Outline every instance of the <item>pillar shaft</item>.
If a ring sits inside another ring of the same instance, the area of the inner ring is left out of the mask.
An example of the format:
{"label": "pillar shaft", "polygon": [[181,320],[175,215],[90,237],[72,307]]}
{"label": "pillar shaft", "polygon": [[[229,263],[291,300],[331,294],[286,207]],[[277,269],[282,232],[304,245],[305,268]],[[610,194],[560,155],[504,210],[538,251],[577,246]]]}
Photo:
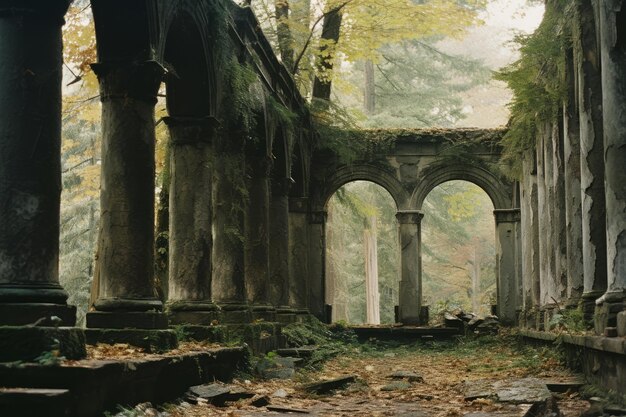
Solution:
{"label": "pillar shaft", "polygon": [[289,275],[289,204],[288,190],[290,185],[290,179],[276,178],[271,181],[270,216],[270,232],[269,236],[270,246],[270,273],[271,299],[274,306],[281,308],[288,309],[289,305],[289,294],[290,290]]}
{"label": "pillar shaft", "polygon": [[166,122],[169,128],[171,137],[169,221],[169,311],[211,311],[216,309],[211,296],[212,260],[212,194],[214,121],[210,119],[190,119],[168,118]]}
{"label": "pillar shaft", "polygon": [[308,292],[307,278],[309,277],[309,228],[307,214],[308,202],[306,198],[291,198],[289,201],[289,241],[290,271],[290,305],[298,311],[303,312],[307,310],[308,302],[307,298]]}
{"label": "pillar shaft", "polygon": [[573,54],[567,57],[567,71],[568,95],[563,110],[564,144],[564,165],[565,199],[566,239],[567,249],[566,258],[567,284],[567,298],[570,305],[577,306],[583,293],[584,279],[582,232],[581,172],[580,167],[580,132],[574,57]]}
{"label": "pillar shaft", "polygon": [[520,221],[520,209],[510,209],[508,210],[495,210],[494,213],[496,221],[496,276],[498,292],[497,295],[498,316],[503,323],[510,324],[515,324],[517,320],[517,312],[520,300],[518,300],[518,284],[517,280],[518,276],[516,263],[517,259],[516,253],[518,249],[516,226]]}
{"label": "pillar shaft", "polygon": [[154,115],[157,94],[163,72],[161,66],[154,62],[101,64],[93,65],[99,80],[102,105],[102,131],[101,214],[97,261],[99,281],[98,296],[94,306],[100,311],[145,311],[162,309],[162,302],[155,297],[153,273],[154,211],[155,144]]}
{"label": "pillar shaft", "polygon": [[539,306],[539,230],[538,219],[538,198],[536,162],[535,156],[529,151],[525,156],[523,161],[524,173],[524,179],[522,184],[521,213],[522,240],[523,278],[523,303],[525,312],[535,309]]}
{"label": "pillar shaft", "polygon": [[272,310],[270,295],[269,264],[269,239],[270,229],[269,206],[269,173],[271,165],[270,159],[264,153],[260,155],[249,155],[246,159],[248,170],[248,190],[249,202],[247,206],[245,220],[245,240],[246,244],[245,259],[245,271],[247,298],[254,310]]}
{"label": "pillar shaft", "polygon": [[578,39],[580,52],[577,57],[579,122],[580,126],[582,230],[584,277],[584,288],[583,297],[586,306],[585,311],[591,314],[597,298],[603,294],[606,289],[606,228],[604,182],[604,162],[602,104],[602,89],[600,55],[598,49],[596,25],[593,11],[592,0],[581,1],[579,29],[580,33]]}
{"label": "pillar shaft", "polygon": [[322,321],[325,321],[325,302],[326,298],[325,277],[325,267],[326,245],[325,233],[327,213],[320,211],[310,213],[309,222],[309,247],[308,258],[309,274],[306,278],[309,280],[308,293],[308,306],[310,313]]}
{"label": "pillar shaft", "polygon": [[553,177],[551,185],[551,191],[552,201],[551,205],[553,222],[552,229],[552,241],[554,265],[553,264],[555,285],[554,292],[551,297],[556,299],[559,303],[565,301],[567,297],[568,279],[567,272],[567,244],[566,221],[565,187],[564,168],[564,142],[563,131],[560,120],[555,120],[552,126],[552,173]]}
{"label": "pillar shaft", "polygon": [[601,46],[603,102],[604,140],[607,248],[607,293],[597,302],[622,302],[626,297],[626,171],[623,166],[626,159],[626,113],[624,106],[626,99],[626,0],[605,0],[600,2],[599,13],[601,32]]}
{"label": "pillar shaft", "polygon": [[423,217],[423,213],[416,211],[401,211],[396,214],[398,222],[400,247],[401,249],[400,264],[401,277],[400,275],[399,296],[400,322],[404,324],[419,324],[419,317],[421,304],[422,290],[422,270],[421,247],[421,221]]}
{"label": "pillar shaft", "polygon": [[246,203],[245,190],[246,185],[244,178],[245,160],[242,147],[238,146],[239,140],[227,134],[222,134],[218,139],[213,170],[213,188],[212,192],[213,206],[213,269],[212,292],[213,300],[227,313],[233,312],[232,317],[233,321],[247,320],[247,310],[244,270],[244,216]]}
{"label": "pillar shaft", "polygon": [[[61,164],[60,160],[61,136],[62,27],[64,15],[70,2],[66,0],[52,0],[48,2],[0,1],[0,301],[2,305],[17,303],[44,303],[57,305],[58,312],[52,312],[64,320],[64,325],[74,325],[75,311],[66,307],[67,294],[59,284],[58,268],[59,252],[59,226],[61,179]],[[25,324],[45,315],[44,310],[36,309],[30,314],[22,311],[10,318],[3,310],[0,324]]]}

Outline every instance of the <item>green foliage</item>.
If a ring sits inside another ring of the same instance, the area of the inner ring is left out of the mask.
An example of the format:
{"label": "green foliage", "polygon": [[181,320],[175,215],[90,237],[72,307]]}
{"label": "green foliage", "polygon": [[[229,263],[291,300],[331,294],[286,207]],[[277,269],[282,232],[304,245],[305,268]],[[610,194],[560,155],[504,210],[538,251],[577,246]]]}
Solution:
{"label": "green foliage", "polygon": [[516,43],[520,46],[521,58],[514,63],[500,70],[496,75],[496,79],[506,82],[515,95],[510,105],[511,115],[509,130],[503,141],[505,152],[504,159],[512,165],[511,176],[515,178],[521,178],[521,160],[525,151],[533,148],[536,140],[537,129],[542,123],[554,120],[558,115],[566,96],[567,89],[565,72],[566,68],[565,62],[568,50],[573,46],[570,32],[571,24],[575,21],[573,7],[576,2],[571,0],[550,0],[547,4],[544,19],[538,29],[532,35],[516,37]]}
{"label": "green foliage", "polygon": [[254,131],[257,125],[257,116],[262,113],[263,108],[264,92],[257,74],[252,67],[252,66],[246,63],[240,63],[236,56],[230,56],[225,65],[224,72],[225,81],[227,88],[222,106],[224,119],[233,129],[250,133]]}
{"label": "green foliage", "polygon": [[586,322],[582,308],[571,308],[573,309],[560,310],[552,316],[549,322],[549,326],[550,330],[562,330],[568,333],[579,333],[587,331],[588,325]]}

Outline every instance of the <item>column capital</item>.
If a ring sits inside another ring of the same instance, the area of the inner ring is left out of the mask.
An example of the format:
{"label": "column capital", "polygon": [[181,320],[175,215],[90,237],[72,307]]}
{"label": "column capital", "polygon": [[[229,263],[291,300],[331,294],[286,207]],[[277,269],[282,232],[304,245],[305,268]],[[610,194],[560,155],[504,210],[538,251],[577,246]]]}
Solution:
{"label": "column capital", "polygon": [[43,1],[39,0],[0,0],[0,18],[5,17],[11,17],[32,15],[49,16],[54,19],[58,19],[61,26],[64,22],[63,18],[69,7],[71,0],[47,0]]}
{"label": "column capital", "polygon": [[312,224],[325,224],[327,219],[328,215],[327,211],[313,211],[309,213],[309,223]]}
{"label": "column capital", "polygon": [[500,209],[494,210],[494,214],[496,222],[496,224],[505,223],[517,223],[521,221],[521,212],[519,208],[513,209]]}
{"label": "column capital", "polygon": [[305,197],[289,197],[289,211],[292,213],[307,213],[308,211],[309,199]]}
{"label": "column capital", "polygon": [[420,224],[424,216],[422,212],[415,210],[407,210],[405,211],[398,211],[396,214],[396,218],[399,224]]}
{"label": "column capital", "polygon": [[135,63],[127,62],[113,62],[97,63],[90,65],[98,78],[100,86],[100,98],[102,102],[114,100],[124,100],[133,99],[150,103],[156,105],[158,92],[165,70],[162,65],[153,60]]}
{"label": "column capital", "polygon": [[201,143],[212,144],[213,138],[220,123],[216,118],[212,117],[186,118],[187,117],[164,117],[163,122],[169,127],[171,134],[171,143],[174,145],[193,145]]}

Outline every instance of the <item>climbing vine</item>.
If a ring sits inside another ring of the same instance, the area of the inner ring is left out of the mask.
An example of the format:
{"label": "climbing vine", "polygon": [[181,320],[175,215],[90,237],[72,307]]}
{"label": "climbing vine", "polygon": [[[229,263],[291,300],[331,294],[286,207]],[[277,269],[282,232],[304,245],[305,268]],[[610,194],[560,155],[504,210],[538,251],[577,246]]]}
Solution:
{"label": "climbing vine", "polygon": [[538,29],[531,35],[517,36],[516,41],[520,48],[521,56],[517,61],[496,73],[496,79],[506,82],[515,95],[510,105],[511,115],[509,129],[502,142],[504,149],[504,158],[511,166],[510,177],[521,178],[521,163],[523,154],[534,147],[536,141],[537,127],[543,122],[551,122],[558,117],[567,92],[566,75],[566,58],[568,50],[573,47],[571,32],[572,22],[576,22],[575,6],[578,0],[551,0],[547,2],[544,19]]}

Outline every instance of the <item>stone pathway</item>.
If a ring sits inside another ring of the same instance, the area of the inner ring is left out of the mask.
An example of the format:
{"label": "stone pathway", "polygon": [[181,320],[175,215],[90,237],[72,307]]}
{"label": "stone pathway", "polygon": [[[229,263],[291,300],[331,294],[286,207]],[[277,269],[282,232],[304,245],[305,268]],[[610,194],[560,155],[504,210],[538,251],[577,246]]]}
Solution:
{"label": "stone pathway", "polygon": [[[205,400],[199,400],[198,404],[183,403],[169,408],[166,415],[173,417],[197,417],[220,416],[244,417],[267,416],[293,416],[298,415],[352,417],[368,416],[441,417],[532,417],[548,417],[555,403],[564,417],[578,417],[590,405],[575,390],[556,394],[548,391],[546,382],[558,382],[561,387],[575,376],[559,365],[555,359],[534,351],[519,352],[502,343],[494,343],[483,348],[434,346],[430,348],[404,348],[381,352],[356,352],[328,361],[322,370],[315,372],[298,372],[291,380],[235,380],[232,385],[255,396],[218,407]],[[328,393],[313,394],[306,391],[306,387],[315,382],[340,378],[353,375],[357,381]],[[258,408],[251,402],[264,396]]]}

